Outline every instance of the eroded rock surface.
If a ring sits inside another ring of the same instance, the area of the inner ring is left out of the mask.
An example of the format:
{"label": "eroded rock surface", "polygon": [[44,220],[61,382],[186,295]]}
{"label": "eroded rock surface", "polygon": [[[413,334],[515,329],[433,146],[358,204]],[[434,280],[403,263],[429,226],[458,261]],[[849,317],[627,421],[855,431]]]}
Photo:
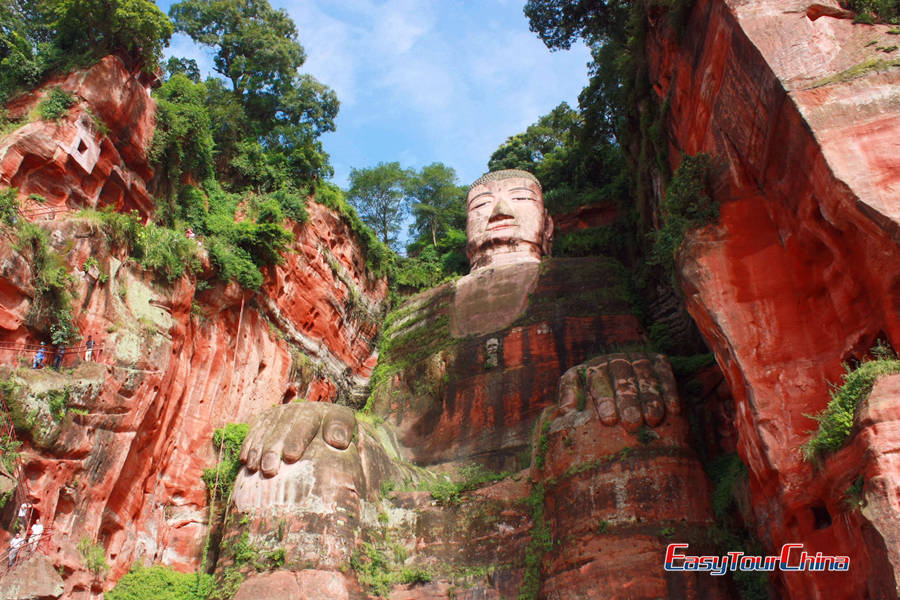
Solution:
{"label": "eroded rock surface", "polygon": [[[53,563],[66,571],[65,598],[82,598],[107,590],[137,559],[194,571],[200,563],[207,532],[208,506],[203,470],[215,465],[216,452],[211,443],[213,430],[229,422],[246,422],[270,406],[298,397],[349,402],[361,394],[376,359],[374,344],[387,283],[368,272],[363,254],[348,225],[328,208],[309,202],[310,222],[292,227],[296,238],[284,264],[269,269],[260,294],[212,281],[202,293],[191,276],[166,284],[128,259],[91,216],[74,216],[75,209],[109,204],[118,210],[138,209],[145,216],[152,205],[145,189],[153,175],[145,153],[153,133],[155,107],[147,80],[126,70],[116,57],[108,57],[92,68],[53,81],[9,107],[13,117],[27,114],[54,85],[73,93],[77,101],[59,121],[30,121],[0,141],[0,184],[19,188],[20,201],[33,193],[44,195],[55,214],[32,214],[26,201],[23,215],[48,230],[51,250],[62,255],[74,279],[74,319],[85,340],[89,334],[103,350],[95,352],[100,363],[83,364],[83,351],[67,355],[63,366],[76,368],[71,374],[29,370],[5,373],[24,387],[15,398],[49,425],[26,433],[22,456],[29,488],[42,520],[54,533],[47,550]],[[35,294],[29,262],[9,244],[0,245],[0,339],[6,343],[0,357],[9,366],[32,358],[15,349],[17,344],[38,342],[26,318]],[[85,568],[76,547],[83,537],[103,545],[110,568],[108,580],[96,580]],[[68,389],[68,413],[60,420],[50,419],[46,397],[38,403],[37,394]],[[86,276],[84,266],[90,257],[98,261],[94,276]],[[10,503],[3,514],[11,522],[15,509]]]}
{"label": "eroded rock surface", "polygon": [[692,12],[680,44],[660,21],[647,39],[651,78],[659,98],[670,108],[665,120],[673,163],[680,153],[708,152],[723,166],[714,183],[714,198],[722,204],[719,222],[690,236],[679,257],[688,308],[715,352],[734,394],[739,451],[751,470],[751,484],[758,534],[770,551],[787,542],[804,542],[811,551],[840,551],[853,557],[851,572],[841,575],[798,574],[780,579],[784,596],[793,598],[850,598],[896,596],[895,568],[885,568],[881,562],[888,539],[875,534],[851,514],[830,488],[831,475],[802,460],[799,450],[816,424],[806,416],[822,410],[830,399],[828,383],[838,381],[844,360],[862,358],[878,336],[900,344],[896,273],[886,265],[900,264],[897,238],[900,119],[900,69],[892,64],[894,51],[879,50],[892,44],[890,26],[853,24],[834,2],[809,3],[798,1],[719,2],[699,0]]}

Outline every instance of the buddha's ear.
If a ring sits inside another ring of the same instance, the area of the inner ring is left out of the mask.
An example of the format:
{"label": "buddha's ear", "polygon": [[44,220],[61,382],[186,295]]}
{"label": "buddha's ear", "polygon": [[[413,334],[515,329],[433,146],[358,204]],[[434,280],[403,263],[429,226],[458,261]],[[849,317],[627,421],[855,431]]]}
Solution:
{"label": "buddha's ear", "polygon": [[544,211],[544,228],[541,247],[543,255],[550,255],[551,253],[554,228],[553,221],[546,208]]}

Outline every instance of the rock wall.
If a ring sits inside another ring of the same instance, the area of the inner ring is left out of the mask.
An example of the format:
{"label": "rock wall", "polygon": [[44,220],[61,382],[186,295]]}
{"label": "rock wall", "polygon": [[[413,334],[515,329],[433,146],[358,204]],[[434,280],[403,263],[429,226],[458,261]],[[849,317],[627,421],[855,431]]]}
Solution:
{"label": "rock wall", "polygon": [[[878,337],[900,344],[897,277],[890,265],[898,264],[898,178],[900,174],[900,72],[891,26],[858,24],[834,2],[697,0],[682,36],[676,36],[659,18],[647,39],[650,77],[660,102],[667,101],[666,128],[673,168],[681,154],[710,153],[723,167],[715,179],[714,198],[722,204],[719,222],[691,234],[679,253],[680,276],[689,310],[712,347],[734,393],[739,452],[751,471],[751,488],[759,536],[770,550],[788,542],[803,542],[809,550],[851,555],[852,567],[848,574],[797,574],[780,578],[781,594],[791,598],[895,597],[899,590],[894,546],[896,541],[886,527],[886,513],[849,511],[843,496],[858,473],[879,471],[860,462],[831,459],[819,466],[804,462],[799,449],[816,425],[808,416],[826,407],[830,383],[839,381],[842,361],[862,358]],[[864,485],[866,500],[882,507],[892,506],[897,474],[880,473]]]}
{"label": "rock wall", "polygon": [[[146,189],[152,174],[145,152],[152,136],[155,104],[143,75],[127,72],[116,57],[108,57],[95,66],[54,81],[11,105],[10,114],[23,124],[0,142],[0,186],[18,187],[24,215],[48,231],[52,250],[60,254],[74,275],[75,321],[84,339],[90,334],[103,349],[98,363],[85,363],[80,352],[67,355],[62,372],[6,369],[5,375],[20,386],[10,402],[33,412],[51,425],[26,431],[22,456],[33,501],[52,536],[47,553],[65,573],[66,598],[91,599],[112,585],[138,559],[194,570],[199,566],[207,532],[207,496],[201,473],[217,461],[211,433],[227,422],[245,422],[265,408],[302,396],[348,402],[361,395],[376,360],[374,342],[388,287],[366,269],[364,254],[348,227],[333,211],[310,201],[310,222],[292,225],[295,239],[284,263],[268,270],[259,293],[208,280],[200,292],[195,278],[186,276],[170,284],[162,283],[110,243],[102,224],[89,215],[75,216],[74,209],[109,204],[120,210],[137,209],[146,216],[153,206]],[[0,354],[5,364],[30,363],[31,357],[20,345],[40,341],[25,323],[35,293],[29,263],[11,243],[0,245],[0,341],[9,343]],[[36,120],[31,111],[53,85],[73,92],[77,103],[57,122]],[[76,547],[83,537],[104,545],[110,569],[107,581],[96,580],[84,567]],[[68,394],[68,414],[54,422],[44,392],[52,389]],[[57,212],[32,211],[29,194],[41,194]],[[93,256],[103,277],[86,275],[81,267]],[[11,522],[16,508],[9,505],[2,516]],[[212,275],[207,256],[201,277]]]}

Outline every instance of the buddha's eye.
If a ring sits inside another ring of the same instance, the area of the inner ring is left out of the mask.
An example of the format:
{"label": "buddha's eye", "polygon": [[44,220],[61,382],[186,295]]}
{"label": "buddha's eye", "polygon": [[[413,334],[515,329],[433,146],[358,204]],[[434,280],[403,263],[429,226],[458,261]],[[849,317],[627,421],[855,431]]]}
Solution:
{"label": "buddha's eye", "polygon": [[535,199],[531,197],[515,197],[514,200],[517,201],[535,201]]}
{"label": "buddha's eye", "polygon": [[477,210],[489,204],[489,201],[484,201],[478,203],[472,207],[472,210]]}

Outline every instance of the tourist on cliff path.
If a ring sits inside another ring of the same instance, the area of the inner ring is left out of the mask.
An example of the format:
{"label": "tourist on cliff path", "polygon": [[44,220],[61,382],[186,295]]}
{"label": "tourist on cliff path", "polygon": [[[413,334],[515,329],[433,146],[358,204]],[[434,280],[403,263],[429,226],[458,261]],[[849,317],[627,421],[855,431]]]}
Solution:
{"label": "tourist on cliff path", "polygon": [[25,540],[20,530],[10,542],[10,548],[8,560],[8,565],[10,568],[14,564],[15,560],[20,548],[25,544]]}
{"label": "tourist on cliff path", "polygon": [[35,551],[37,548],[44,530],[44,528],[39,519],[36,519],[34,523],[31,528],[31,534],[29,538],[30,547],[32,551]]}
{"label": "tourist on cliff path", "polygon": [[44,342],[40,342],[40,347],[36,354],[34,359],[33,368],[36,369],[42,368],[43,364],[43,361],[45,357],[45,351]]}

